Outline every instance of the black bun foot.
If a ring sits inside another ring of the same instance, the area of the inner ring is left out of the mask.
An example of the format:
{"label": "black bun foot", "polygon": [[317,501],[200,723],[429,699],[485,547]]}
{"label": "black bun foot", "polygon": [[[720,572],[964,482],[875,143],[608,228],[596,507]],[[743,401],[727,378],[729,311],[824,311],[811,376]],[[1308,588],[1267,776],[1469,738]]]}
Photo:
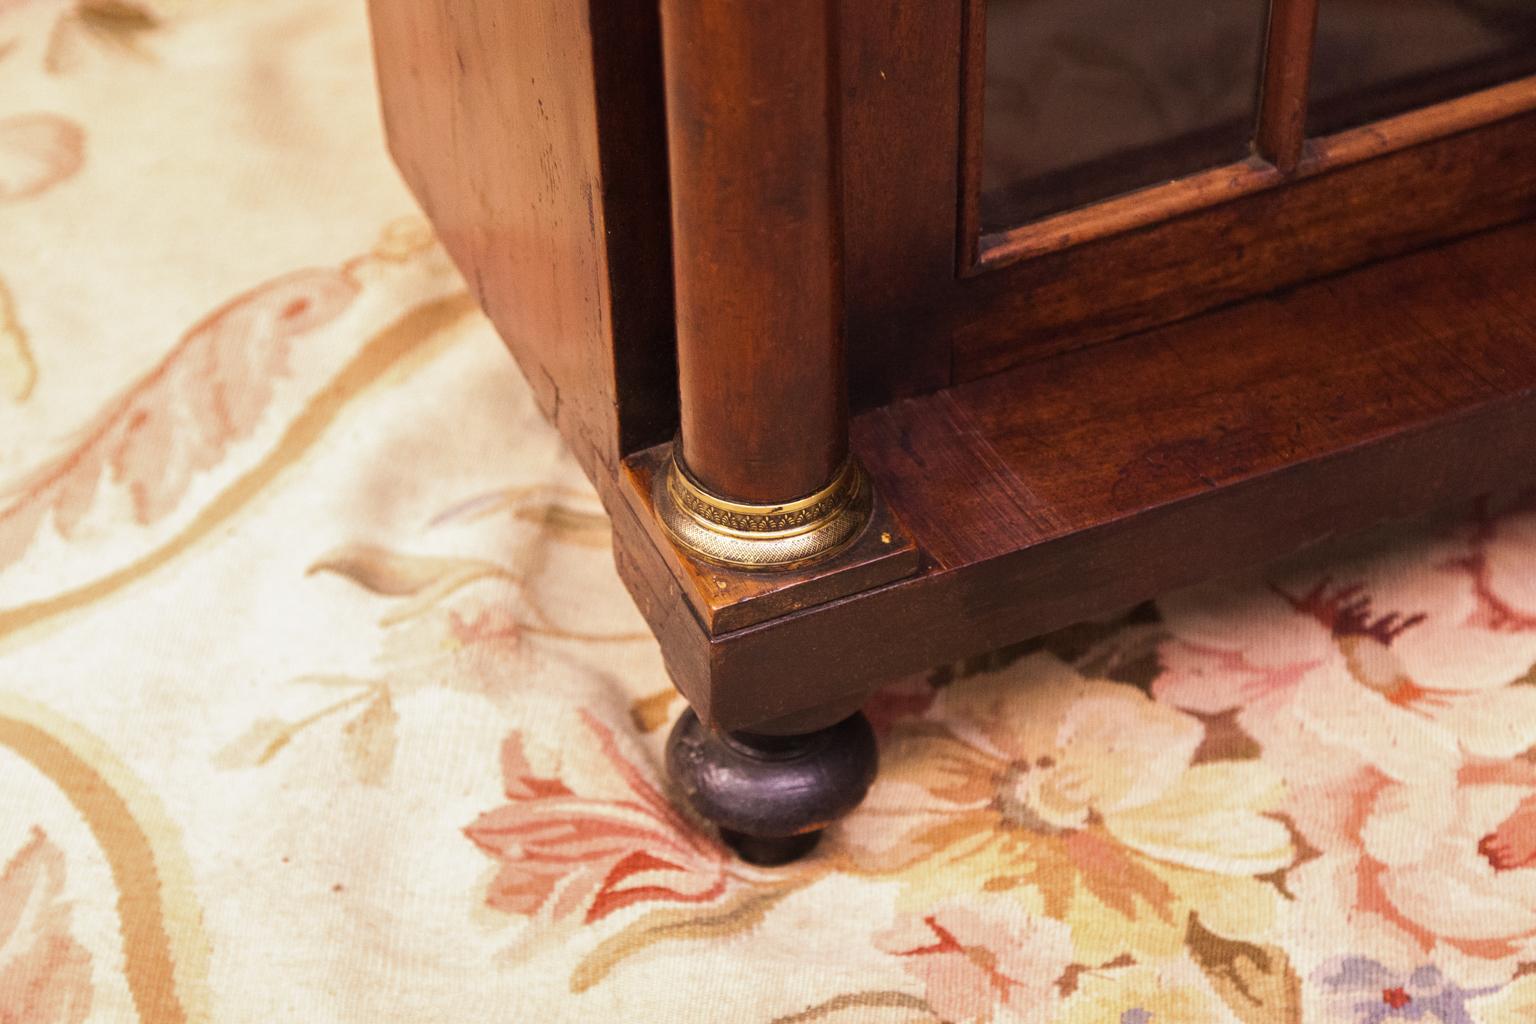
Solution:
{"label": "black bun foot", "polygon": [[878,761],[875,738],[867,720],[859,713],[819,732],[787,737],[720,733],[707,729],[691,709],[685,711],[674,727],[667,743],[667,770],[695,811],[721,829],[722,839],[746,861],[766,867],[786,863],[808,854],[816,845],[822,829],[853,810],[864,797],[875,776]]}
{"label": "black bun foot", "polygon": [[787,837],[769,838],[752,836],[721,828],[720,833],[722,839],[742,860],[755,865],[768,867],[782,865],[799,859],[812,851],[818,844],[822,835],[822,829]]}

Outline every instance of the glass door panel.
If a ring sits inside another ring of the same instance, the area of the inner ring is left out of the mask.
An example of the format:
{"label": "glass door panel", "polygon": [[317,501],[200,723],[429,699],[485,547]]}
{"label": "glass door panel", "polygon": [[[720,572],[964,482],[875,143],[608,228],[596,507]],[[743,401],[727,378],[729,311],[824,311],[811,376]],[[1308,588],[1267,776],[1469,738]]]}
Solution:
{"label": "glass door panel", "polygon": [[1307,131],[1314,135],[1331,133],[1432,104],[1536,72],[1536,0],[1320,0]]}
{"label": "glass door panel", "polygon": [[1248,156],[1253,134],[1268,2],[1258,0],[987,0],[980,220],[983,233],[991,233]]}

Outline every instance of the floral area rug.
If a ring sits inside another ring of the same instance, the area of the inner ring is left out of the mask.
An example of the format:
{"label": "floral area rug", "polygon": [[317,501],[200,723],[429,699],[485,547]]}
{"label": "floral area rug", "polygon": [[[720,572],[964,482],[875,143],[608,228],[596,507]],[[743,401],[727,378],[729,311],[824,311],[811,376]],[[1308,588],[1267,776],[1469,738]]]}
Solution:
{"label": "floral area rug", "polygon": [[270,0],[139,4],[133,0],[0,0],[0,1022],[929,1022],[1507,1024],[1536,1019],[1536,503],[1489,499],[929,675],[901,681],[871,702],[885,766],[870,799],[805,862],[771,871],[737,864],[670,800],[658,766],[666,725],[681,710],[652,641],[614,574],[603,512],[400,185],[381,144],[362,5]]}

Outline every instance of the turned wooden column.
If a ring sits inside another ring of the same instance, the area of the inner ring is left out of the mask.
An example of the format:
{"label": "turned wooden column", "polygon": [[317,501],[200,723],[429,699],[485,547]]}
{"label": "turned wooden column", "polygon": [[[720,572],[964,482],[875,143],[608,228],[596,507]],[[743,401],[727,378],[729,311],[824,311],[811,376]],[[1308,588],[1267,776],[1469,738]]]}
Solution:
{"label": "turned wooden column", "polygon": [[[841,184],[838,164],[834,11],[832,0],[661,0],[670,171],[681,425],[674,501],[698,521],[681,528],[719,526],[735,534],[813,532],[839,501],[868,486],[848,457],[847,395],[843,335]],[[826,553],[810,540],[754,563],[751,553],[671,532],[697,554],[730,564],[767,569]],[[851,535],[846,521],[837,542]]]}
{"label": "turned wooden column", "polygon": [[[672,539],[696,557],[741,569],[785,569],[824,558],[852,542],[871,514],[869,482],[849,457],[843,334],[841,195],[836,136],[833,0],[661,0],[671,191],[681,429],[669,468],[656,476],[653,506]],[[722,732],[687,710],[675,725],[666,748],[669,775],[696,812],[720,826],[722,838],[750,862],[775,865],[808,853],[826,826],[858,805],[874,777],[877,755],[873,734],[862,714],[799,736]]]}
{"label": "turned wooden column", "polygon": [[804,497],[828,484],[847,456],[846,383],[842,341],[841,190],[834,141],[835,115],[830,0],[663,0],[661,5],[671,185],[683,458],[698,482],[716,494],[736,501],[765,504]]}

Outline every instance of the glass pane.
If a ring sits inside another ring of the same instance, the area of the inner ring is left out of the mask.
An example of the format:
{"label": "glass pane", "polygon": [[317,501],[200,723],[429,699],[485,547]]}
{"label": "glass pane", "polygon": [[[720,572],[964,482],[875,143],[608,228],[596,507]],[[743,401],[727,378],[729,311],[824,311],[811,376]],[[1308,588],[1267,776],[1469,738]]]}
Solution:
{"label": "glass pane", "polygon": [[1312,103],[1308,120],[1309,134],[1326,134],[1413,109],[1536,72],[1536,0],[1320,0],[1317,43],[1312,72]]}
{"label": "glass pane", "polygon": [[983,232],[995,231],[1247,156],[1253,132],[1268,0],[988,0],[981,212]]}

